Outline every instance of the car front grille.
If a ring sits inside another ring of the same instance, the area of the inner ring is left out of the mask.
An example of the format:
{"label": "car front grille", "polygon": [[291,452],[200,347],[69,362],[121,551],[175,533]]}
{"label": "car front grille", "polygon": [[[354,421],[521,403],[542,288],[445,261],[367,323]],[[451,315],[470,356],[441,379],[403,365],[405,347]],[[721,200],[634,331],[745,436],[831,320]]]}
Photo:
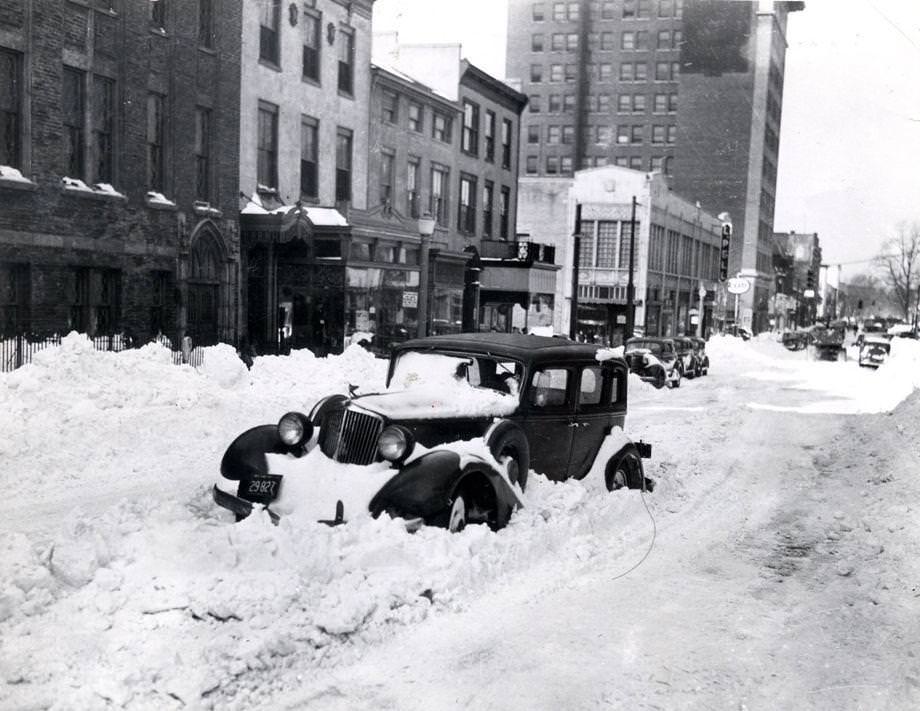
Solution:
{"label": "car front grille", "polygon": [[365,465],[373,462],[376,458],[378,437],[383,428],[383,420],[379,416],[350,409],[331,413],[326,417],[321,434],[320,447],[324,454],[337,461],[344,463]]}

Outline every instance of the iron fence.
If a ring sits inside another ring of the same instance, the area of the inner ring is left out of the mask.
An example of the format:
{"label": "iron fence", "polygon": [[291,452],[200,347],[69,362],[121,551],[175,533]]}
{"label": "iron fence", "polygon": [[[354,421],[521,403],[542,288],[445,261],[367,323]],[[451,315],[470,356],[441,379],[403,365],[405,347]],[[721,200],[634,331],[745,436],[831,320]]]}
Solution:
{"label": "iron fence", "polygon": [[[60,335],[41,336],[22,333],[10,336],[0,335],[0,372],[10,372],[24,365],[31,363],[35,354],[50,347],[59,346],[62,340]],[[120,334],[95,336],[90,339],[94,348],[100,351],[118,352],[144,345]],[[203,362],[203,350],[187,347],[179,350],[171,349],[173,363],[177,365],[187,364],[198,368]]]}

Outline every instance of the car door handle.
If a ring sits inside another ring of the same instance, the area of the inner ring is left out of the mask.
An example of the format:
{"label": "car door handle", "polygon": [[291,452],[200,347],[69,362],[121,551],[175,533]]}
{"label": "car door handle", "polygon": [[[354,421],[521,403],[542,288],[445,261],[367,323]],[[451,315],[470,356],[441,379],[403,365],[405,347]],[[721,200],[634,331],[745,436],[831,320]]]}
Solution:
{"label": "car door handle", "polygon": [[569,424],[568,422],[568,427],[573,428],[581,427],[583,423],[574,422],[570,422]]}

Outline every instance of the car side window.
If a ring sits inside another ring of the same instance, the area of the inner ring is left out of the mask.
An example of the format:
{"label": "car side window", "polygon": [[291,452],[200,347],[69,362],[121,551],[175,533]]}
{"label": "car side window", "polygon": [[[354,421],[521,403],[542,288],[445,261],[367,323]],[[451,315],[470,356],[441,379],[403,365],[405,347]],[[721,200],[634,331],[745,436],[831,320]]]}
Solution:
{"label": "car side window", "polygon": [[537,408],[557,408],[565,405],[568,386],[569,370],[562,368],[548,368],[534,372],[531,382],[530,404]]}
{"label": "car side window", "polygon": [[601,367],[597,366],[587,366],[582,369],[578,401],[579,407],[588,406],[593,406],[601,403],[603,380]]}

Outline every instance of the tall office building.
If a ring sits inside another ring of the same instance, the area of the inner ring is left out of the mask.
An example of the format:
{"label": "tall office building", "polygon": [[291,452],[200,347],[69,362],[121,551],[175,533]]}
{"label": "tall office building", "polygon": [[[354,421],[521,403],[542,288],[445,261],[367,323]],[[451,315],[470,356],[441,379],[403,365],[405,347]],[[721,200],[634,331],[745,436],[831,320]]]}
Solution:
{"label": "tall office building", "polygon": [[666,174],[674,191],[712,213],[728,212],[735,227],[728,272],[746,277],[753,287],[741,298],[740,323],[757,331],[766,327],[772,276],[772,232],[788,12],[802,9],[805,3],[768,0],[509,0],[507,77],[530,97],[521,135],[522,176],[570,176],[574,170],[610,164]]}

